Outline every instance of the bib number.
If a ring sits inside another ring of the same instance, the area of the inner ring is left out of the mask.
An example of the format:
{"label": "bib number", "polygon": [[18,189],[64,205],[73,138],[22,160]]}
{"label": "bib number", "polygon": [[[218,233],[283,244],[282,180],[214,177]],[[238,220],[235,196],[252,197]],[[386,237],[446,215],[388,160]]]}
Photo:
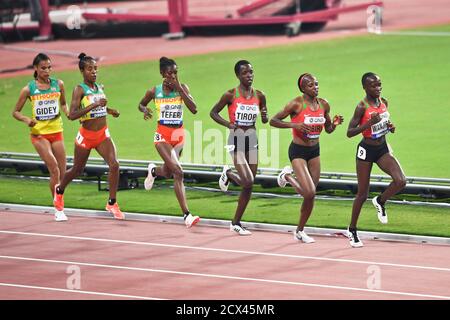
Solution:
{"label": "bib number", "polygon": [[366,149],[360,146],[358,146],[357,157],[362,160],[366,160],[367,153]]}

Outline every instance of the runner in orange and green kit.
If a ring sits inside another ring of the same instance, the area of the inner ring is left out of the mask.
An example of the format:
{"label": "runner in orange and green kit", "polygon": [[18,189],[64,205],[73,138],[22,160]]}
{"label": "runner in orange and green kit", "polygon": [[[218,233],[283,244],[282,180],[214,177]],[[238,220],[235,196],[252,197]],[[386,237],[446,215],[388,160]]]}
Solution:
{"label": "runner in orange and green kit", "polygon": [[144,184],[145,189],[149,191],[152,187],[155,179],[158,176],[169,178],[173,176],[175,193],[183,214],[186,227],[190,228],[199,222],[200,218],[191,214],[188,208],[183,180],[184,176],[179,160],[184,144],[183,109],[183,103],[193,114],[197,113],[197,107],[187,85],[179,83],[178,76],[178,68],[175,61],[162,56],[160,59],[160,73],[163,78],[163,83],[154,87],[146,92],[145,96],[141,100],[138,109],[144,113],[144,120],[152,119],[152,110],[146,107],[153,99],[158,117],[158,123],[154,138],[154,143],[157,150],[164,162],[163,166],[157,167],[151,162],[148,167],[148,174]]}
{"label": "runner in orange and green kit", "polygon": [[92,149],[96,149],[109,166],[108,183],[109,181],[109,199],[106,205],[105,209],[111,213],[117,219],[122,220],[126,218],[121,211],[116,200],[119,176],[119,163],[117,159],[116,150],[108,129],[106,119],[107,113],[117,118],[120,114],[118,111],[107,106],[107,100],[102,86],[96,82],[97,76],[97,65],[95,59],[83,53],[79,54],[79,68],[82,74],[84,82],[75,87],[72,97],[69,119],[74,120],[79,119],[82,125],[80,128],[75,140],[74,164],[72,168],[68,170],[62,179],[60,184],[56,186],[55,191],[54,205],[57,210],[62,210],[64,207],[63,194],[66,187],[71,181],[82,173]]}
{"label": "runner in orange and green kit", "polygon": [[[30,129],[31,133],[30,137],[33,145],[40,156],[48,168],[50,176],[50,189],[53,197],[55,187],[59,182],[66,170],[66,157],[63,134],[63,125],[61,117],[61,109],[66,116],[68,114],[63,81],[49,77],[52,69],[50,58],[46,54],[40,53],[33,59],[33,65],[35,70],[34,75],[35,79],[31,81],[21,90],[20,95],[12,114],[14,118],[25,123]],[[32,111],[31,118],[22,114],[22,110],[27,100],[30,101]],[[55,221],[66,221],[67,217],[62,210],[55,210]]]}

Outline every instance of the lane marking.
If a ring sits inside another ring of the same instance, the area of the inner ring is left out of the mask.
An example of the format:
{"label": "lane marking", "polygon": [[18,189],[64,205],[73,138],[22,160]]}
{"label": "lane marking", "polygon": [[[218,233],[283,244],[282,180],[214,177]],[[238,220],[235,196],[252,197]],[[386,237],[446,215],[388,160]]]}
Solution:
{"label": "lane marking", "polygon": [[0,283],[0,286],[21,288],[32,289],[44,290],[61,292],[65,292],[82,294],[95,295],[115,297],[132,299],[155,300],[166,300],[164,299],[150,297],[138,296],[131,295],[117,294],[101,292],[88,291],[76,290],[65,289],[49,287],[34,286],[28,285],[24,285],[8,283]]}
{"label": "lane marking", "polygon": [[0,230],[0,233],[43,237],[68,239],[88,241],[93,241],[126,244],[149,246],[174,248],[194,250],[207,251],[225,253],[232,253],[250,255],[255,255],[271,257],[277,257],[310,260],[329,261],[333,262],[350,263],[370,265],[376,265],[393,267],[417,269],[439,271],[450,272],[450,268],[423,266],[403,264],[388,263],[384,262],[366,261],[346,259],[308,256],[284,254],[261,252],[226,249],[203,247],[198,247],[177,245],[157,243],[122,240],[86,237],[71,236],[48,234],[25,232]]}
{"label": "lane marking", "polygon": [[[210,274],[187,272],[158,269],[143,268],[112,265],[78,262],[72,261],[56,260],[32,258],[9,256],[0,256],[0,259],[6,259],[28,261],[51,263],[85,266],[124,270],[150,272],[170,274],[202,277],[244,281],[260,282],[264,283],[279,284],[313,287],[322,288],[344,290],[364,292],[389,294],[416,297],[438,299],[445,299],[450,300],[450,296],[445,296],[425,294],[382,290],[374,290],[361,288],[341,286],[327,285],[299,282],[266,279],[258,278],[253,278],[221,275],[217,274]],[[72,293],[75,290],[71,290]]]}

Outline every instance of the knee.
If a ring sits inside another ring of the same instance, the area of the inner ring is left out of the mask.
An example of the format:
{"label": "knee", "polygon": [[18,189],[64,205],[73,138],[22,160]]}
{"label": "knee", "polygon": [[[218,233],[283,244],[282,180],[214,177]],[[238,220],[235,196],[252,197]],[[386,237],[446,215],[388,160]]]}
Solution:
{"label": "knee", "polygon": [[253,176],[252,178],[248,178],[242,179],[242,187],[245,189],[252,189],[254,181]]}
{"label": "knee", "polygon": [[56,163],[51,165],[50,166],[49,164],[48,169],[50,176],[57,177],[59,176],[60,172],[58,165]]}
{"label": "knee", "polygon": [[184,175],[183,171],[181,167],[178,166],[176,167],[175,168],[171,170],[173,175],[174,180],[183,180],[184,176]]}
{"label": "knee", "polygon": [[315,191],[316,190],[310,189],[303,191],[303,198],[306,200],[313,200],[316,194]]}
{"label": "knee", "polygon": [[109,162],[109,167],[110,171],[117,171],[119,170],[119,166],[120,166],[118,161],[116,160],[112,160],[114,161]]}
{"label": "knee", "polygon": [[406,185],[407,181],[406,183],[406,178],[403,176],[399,177],[401,178],[395,179],[394,178],[394,183],[399,189],[403,189]]}
{"label": "knee", "polygon": [[74,175],[74,176],[78,176],[82,175],[82,174],[84,170],[84,166],[73,166],[72,169],[71,169]]}
{"label": "knee", "polygon": [[368,191],[363,191],[365,192],[358,192],[356,196],[356,200],[363,203],[364,202],[367,200],[368,196]]}

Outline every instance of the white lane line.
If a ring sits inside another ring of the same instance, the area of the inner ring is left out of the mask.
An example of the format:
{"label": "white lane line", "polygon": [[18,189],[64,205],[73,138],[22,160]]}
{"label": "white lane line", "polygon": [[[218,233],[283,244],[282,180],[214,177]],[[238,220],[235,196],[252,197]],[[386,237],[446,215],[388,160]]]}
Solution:
{"label": "white lane line", "polygon": [[168,244],[145,242],[132,241],[85,237],[71,236],[48,234],[24,232],[0,230],[0,234],[11,234],[43,237],[56,238],[70,239],[88,241],[108,242],[113,243],[127,244],[149,246],[164,247],[184,249],[195,250],[208,251],[226,253],[232,253],[250,255],[255,255],[273,257],[292,258],[296,259],[313,260],[349,263],[386,266],[393,267],[418,269],[450,272],[450,268],[423,266],[391,263],[370,261],[353,260],[349,259],[331,258],[308,256],[284,254],[251,251],[247,251],[227,249],[200,247],[185,246]]}
{"label": "white lane line", "polygon": [[443,296],[417,293],[413,293],[394,291],[380,290],[341,286],[327,285],[310,283],[276,280],[231,276],[215,274],[210,274],[187,272],[158,269],[143,268],[111,265],[88,263],[71,261],[57,260],[44,259],[9,256],[0,256],[0,259],[5,259],[40,262],[64,264],[84,266],[106,268],[124,270],[150,272],[172,274],[190,276],[224,279],[230,280],[249,281],[276,284],[280,284],[312,287],[332,289],[355,291],[364,292],[377,293],[407,296],[436,299],[445,299],[450,300],[450,296]]}
{"label": "white lane line", "polygon": [[166,300],[164,299],[149,297],[129,295],[98,292],[90,291],[74,290],[57,288],[47,287],[36,286],[7,283],[0,283],[0,286],[9,287],[23,288],[28,289],[34,289],[52,291],[63,292],[83,294],[93,295],[106,296],[123,298],[132,299],[155,300]]}

